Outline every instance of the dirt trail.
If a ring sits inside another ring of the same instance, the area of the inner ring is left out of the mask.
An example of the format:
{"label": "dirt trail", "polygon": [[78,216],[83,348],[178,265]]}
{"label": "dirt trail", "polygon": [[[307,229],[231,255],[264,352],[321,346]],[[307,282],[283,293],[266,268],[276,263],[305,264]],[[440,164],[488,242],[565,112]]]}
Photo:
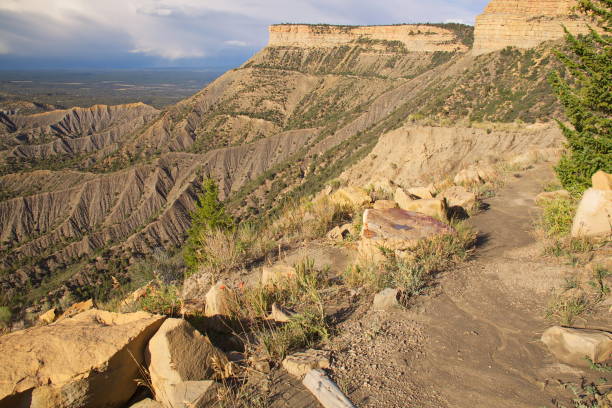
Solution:
{"label": "dirt trail", "polygon": [[[571,268],[558,261],[542,256],[542,249],[532,234],[538,213],[534,198],[553,177],[551,167],[542,165],[513,177],[488,203],[489,209],[469,220],[482,236],[473,260],[441,276],[437,287],[413,308],[385,313],[370,311],[368,299],[361,299],[362,306],[339,328],[340,335],[331,342],[334,353],[332,375],[358,407],[460,407],[533,408],[553,406],[552,400],[561,396],[570,397],[557,380],[576,382],[584,374],[579,370],[557,363],[539,340],[543,331],[553,323],[545,319],[546,306],[551,290],[562,285]],[[297,393],[302,395],[300,406],[318,406],[308,396],[293,389],[293,404]]]}

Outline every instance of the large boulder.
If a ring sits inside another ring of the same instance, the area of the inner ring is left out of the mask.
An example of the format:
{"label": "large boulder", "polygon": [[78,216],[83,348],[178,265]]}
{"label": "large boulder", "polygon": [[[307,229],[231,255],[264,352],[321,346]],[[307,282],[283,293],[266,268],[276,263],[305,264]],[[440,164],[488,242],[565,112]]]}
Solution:
{"label": "large boulder", "polygon": [[547,346],[549,350],[559,361],[576,366],[589,366],[587,358],[596,363],[604,363],[612,357],[612,333],[596,330],[567,328],[555,326],[546,330],[543,334],[541,340]]}
{"label": "large boulder", "polygon": [[377,261],[381,259],[380,246],[393,251],[404,251],[415,247],[421,240],[454,232],[452,227],[432,217],[423,214],[395,208],[383,210],[369,209],[364,212],[363,219],[363,225],[359,247],[360,256],[362,261]]}
{"label": "large boulder", "polygon": [[361,207],[367,205],[371,203],[371,197],[365,189],[356,187],[346,187],[338,190],[332,194],[332,201],[339,204],[343,205],[347,205],[355,207]]}
{"label": "large boulder", "polygon": [[147,350],[147,363],[151,379],[151,383],[156,399],[166,407],[181,408],[203,407],[214,399],[217,384],[212,379],[225,377],[230,366],[225,354],[214,346],[207,337],[202,335],[186,321],[181,319],[167,319],[150,341]]}
{"label": "large boulder", "polygon": [[601,170],[597,172],[592,176],[592,186],[594,189],[607,191],[612,190],[612,175]]}
{"label": "large boulder", "polygon": [[400,203],[398,202],[400,208],[404,210],[409,211],[415,212],[423,214],[442,220],[447,220],[448,208],[446,201],[443,199],[436,198],[434,199],[422,199],[407,201]]}
{"label": "large boulder", "polygon": [[476,195],[468,190],[461,186],[453,186],[443,191],[438,197],[446,200],[447,205],[451,208],[456,207],[460,207],[466,211],[472,210],[476,205]]}
{"label": "large boulder", "polygon": [[612,191],[600,190],[591,188],[585,192],[576,212],[573,222],[571,234],[574,237],[604,237],[612,234]]}
{"label": "large boulder", "polygon": [[415,196],[421,199],[432,199],[434,196],[435,192],[435,188],[433,184],[428,185],[430,186],[424,187],[414,187],[407,189],[407,192],[413,196]]}
{"label": "large boulder", "polygon": [[144,351],[147,343],[163,322],[163,317],[143,312],[121,314],[92,309],[51,324],[13,333],[0,337],[0,407],[59,407],[63,408],[100,407],[122,407],[133,395],[137,386],[136,380],[141,377],[139,368],[144,362]]}

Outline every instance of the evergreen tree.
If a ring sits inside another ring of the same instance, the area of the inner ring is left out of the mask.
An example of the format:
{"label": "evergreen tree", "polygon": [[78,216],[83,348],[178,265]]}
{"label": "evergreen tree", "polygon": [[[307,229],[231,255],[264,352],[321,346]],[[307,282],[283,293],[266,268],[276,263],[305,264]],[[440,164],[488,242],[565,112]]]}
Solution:
{"label": "evergreen tree", "polygon": [[596,32],[592,27],[587,35],[574,36],[566,29],[567,52],[556,51],[557,56],[564,66],[567,76],[555,71],[550,77],[550,81],[564,109],[571,126],[558,122],[567,141],[567,152],[561,159],[556,170],[563,187],[578,194],[591,186],[591,175],[600,170],[612,173],[612,97],[611,86],[612,64],[612,48],[610,42],[610,36],[612,17],[612,0],[578,0],[577,9],[588,16],[600,29]]}
{"label": "evergreen tree", "polygon": [[196,208],[191,214],[192,223],[188,232],[188,236],[184,250],[184,258],[187,265],[192,271],[196,268],[198,264],[205,256],[202,252],[203,245],[201,240],[205,238],[205,232],[214,229],[222,229],[224,230],[233,229],[235,225],[231,216],[227,214],[223,203],[218,199],[218,188],[215,182],[210,178],[206,178],[202,185],[202,192],[198,195],[198,199],[196,203]]}

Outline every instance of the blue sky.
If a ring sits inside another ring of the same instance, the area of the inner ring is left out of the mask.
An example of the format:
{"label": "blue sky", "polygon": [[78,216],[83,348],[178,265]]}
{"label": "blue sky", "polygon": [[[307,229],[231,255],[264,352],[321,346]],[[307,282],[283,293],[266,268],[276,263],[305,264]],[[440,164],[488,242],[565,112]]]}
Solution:
{"label": "blue sky", "polygon": [[472,24],[476,15],[482,12],[489,0],[253,0],[0,0],[0,67],[7,69],[42,68],[125,68],[182,66],[223,67],[238,65],[267,43],[267,25],[284,22],[346,24],[383,24],[456,21]]}

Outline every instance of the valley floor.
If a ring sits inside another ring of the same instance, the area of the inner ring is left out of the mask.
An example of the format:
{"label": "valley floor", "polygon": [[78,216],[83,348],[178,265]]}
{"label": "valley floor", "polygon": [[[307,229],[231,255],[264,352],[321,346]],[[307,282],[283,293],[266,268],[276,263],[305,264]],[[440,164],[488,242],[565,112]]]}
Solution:
{"label": "valley floor", "polygon": [[[364,302],[338,327],[338,333],[329,346],[334,352],[331,371],[335,380],[358,407],[536,407],[567,406],[572,394],[563,384],[574,383],[579,389],[582,381],[595,381],[602,373],[582,371],[556,362],[540,340],[541,332],[555,323],[546,319],[547,303],[553,290],[563,285],[564,279],[573,269],[560,258],[544,257],[542,245],[533,235],[538,212],[533,199],[554,176],[550,166],[541,165],[514,177],[488,203],[488,210],[472,218],[471,223],[480,233],[479,245],[472,260],[439,277],[438,285],[409,310],[378,312],[370,310],[371,302]],[[301,385],[282,375],[272,387],[275,407],[310,407],[319,405]],[[604,312],[577,319],[573,326],[604,329],[612,327],[610,315]]]}

